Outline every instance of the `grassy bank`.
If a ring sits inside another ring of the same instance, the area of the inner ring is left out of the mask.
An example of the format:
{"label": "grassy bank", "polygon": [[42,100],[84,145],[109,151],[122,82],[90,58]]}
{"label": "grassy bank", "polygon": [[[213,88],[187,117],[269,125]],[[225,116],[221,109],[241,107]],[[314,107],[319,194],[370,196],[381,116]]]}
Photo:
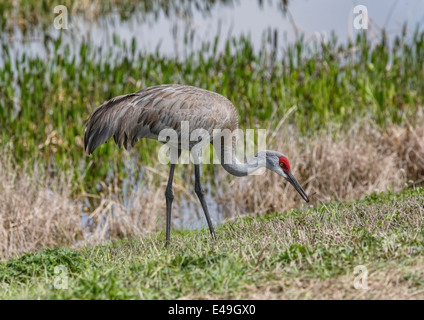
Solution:
{"label": "grassy bank", "polygon": [[[0,263],[0,299],[25,298],[58,299],[66,298],[97,299],[251,298],[264,299],[289,298],[376,298],[424,298],[423,263],[424,219],[424,188],[406,190],[399,194],[386,193],[369,195],[364,201],[327,204],[319,207],[293,211],[283,214],[271,214],[256,218],[246,218],[224,224],[217,229],[218,241],[212,242],[207,231],[174,231],[170,249],[164,249],[164,233],[155,233],[144,237],[111,242],[101,246],[74,248],[49,249]],[[368,290],[354,289],[354,268],[359,265],[366,266],[368,273],[367,281]],[[67,270],[68,289],[54,289],[55,277],[54,268],[61,265]]]}

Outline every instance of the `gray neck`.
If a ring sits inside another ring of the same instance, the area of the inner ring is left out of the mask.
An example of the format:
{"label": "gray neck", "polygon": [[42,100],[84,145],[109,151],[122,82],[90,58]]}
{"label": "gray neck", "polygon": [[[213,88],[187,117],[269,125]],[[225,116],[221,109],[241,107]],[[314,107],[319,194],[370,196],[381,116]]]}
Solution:
{"label": "gray neck", "polygon": [[246,176],[251,174],[261,168],[266,167],[266,151],[261,151],[245,163],[238,160],[235,153],[235,149],[233,146],[227,148],[222,146],[221,150],[216,150],[222,166],[227,172],[235,176]]}

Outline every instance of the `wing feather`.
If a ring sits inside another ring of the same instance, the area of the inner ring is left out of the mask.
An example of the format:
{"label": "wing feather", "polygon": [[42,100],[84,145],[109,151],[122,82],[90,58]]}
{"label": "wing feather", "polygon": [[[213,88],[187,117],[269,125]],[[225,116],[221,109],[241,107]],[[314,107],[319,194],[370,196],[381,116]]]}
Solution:
{"label": "wing feather", "polygon": [[199,128],[203,128],[211,134],[214,128],[234,130],[238,128],[238,116],[233,104],[226,98],[216,93],[199,88],[183,85],[170,84],[155,86],[143,89],[134,93],[115,97],[104,103],[93,112],[85,125],[84,146],[87,153],[91,154],[97,147],[106,142],[112,137],[118,146],[123,146],[127,149],[131,148],[135,142],[142,138],[148,138],[157,139],[161,130],[169,128],[177,131],[180,136],[181,121],[188,121],[190,131]]}

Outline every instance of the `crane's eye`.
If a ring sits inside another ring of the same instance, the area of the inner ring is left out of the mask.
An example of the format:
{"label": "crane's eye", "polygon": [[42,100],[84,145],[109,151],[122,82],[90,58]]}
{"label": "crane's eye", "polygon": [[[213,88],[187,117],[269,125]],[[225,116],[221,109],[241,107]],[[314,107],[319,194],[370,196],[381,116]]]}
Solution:
{"label": "crane's eye", "polygon": [[281,168],[285,171],[289,171],[290,170],[290,166],[288,161],[287,158],[283,157],[280,157],[279,160],[279,164]]}

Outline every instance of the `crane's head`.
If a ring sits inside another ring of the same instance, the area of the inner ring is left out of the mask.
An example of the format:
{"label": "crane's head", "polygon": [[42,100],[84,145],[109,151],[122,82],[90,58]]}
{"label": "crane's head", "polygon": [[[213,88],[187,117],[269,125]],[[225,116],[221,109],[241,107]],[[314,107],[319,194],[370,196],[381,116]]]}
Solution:
{"label": "crane's head", "polygon": [[309,202],[309,198],[308,196],[291,172],[289,162],[287,158],[284,154],[274,151],[266,151],[266,167],[271,170],[284,177],[287,181],[291,183],[296,190],[302,197],[306,202]]}

